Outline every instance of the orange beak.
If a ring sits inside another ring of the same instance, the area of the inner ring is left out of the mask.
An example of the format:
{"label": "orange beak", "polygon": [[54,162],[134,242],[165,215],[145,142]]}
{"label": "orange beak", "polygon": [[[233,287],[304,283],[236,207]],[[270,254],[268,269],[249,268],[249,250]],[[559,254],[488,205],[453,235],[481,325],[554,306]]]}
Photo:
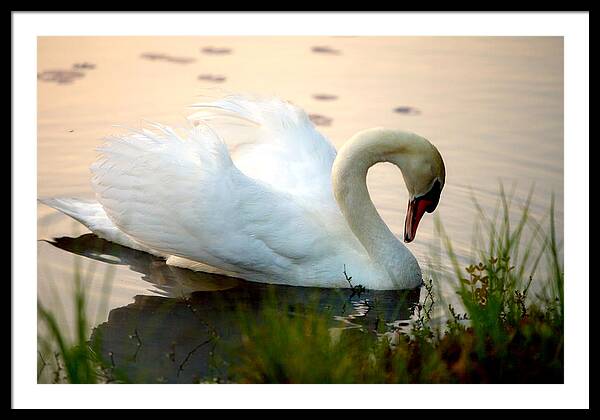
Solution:
{"label": "orange beak", "polygon": [[404,240],[407,244],[413,241],[416,235],[418,225],[425,212],[432,213],[439,202],[441,191],[441,187],[439,181],[436,181],[428,193],[422,196],[410,200],[408,204],[408,208],[405,220]]}

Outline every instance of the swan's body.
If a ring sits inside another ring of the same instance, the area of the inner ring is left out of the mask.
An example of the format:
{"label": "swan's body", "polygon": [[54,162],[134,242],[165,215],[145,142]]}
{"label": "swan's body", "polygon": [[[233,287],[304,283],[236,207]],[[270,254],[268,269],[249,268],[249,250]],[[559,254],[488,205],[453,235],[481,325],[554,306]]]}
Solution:
{"label": "swan's body", "polygon": [[[402,171],[413,203],[421,202],[419,196],[428,197],[426,211],[432,211],[437,201],[428,196],[436,185],[440,191],[444,181],[443,163],[436,149],[426,140],[413,134],[381,129],[366,130],[353,137],[337,154],[330,142],[317,131],[304,112],[291,104],[276,99],[260,100],[236,96],[202,106],[190,119],[198,125],[178,131],[157,124],[154,131],[145,130],[123,137],[111,138],[100,150],[102,154],[91,167],[97,203],[72,199],[50,199],[41,201],[77,219],[100,237],[167,258],[167,263],[197,270],[216,272],[253,281],[303,286],[348,287],[343,267],[355,283],[374,289],[404,289],[419,286],[422,281],[420,268],[414,256],[390,231],[379,216],[368,195],[366,177],[368,168],[381,160],[395,163]],[[411,241],[425,207],[414,205],[406,239]],[[231,143],[236,137],[241,140],[230,152],[225,142]]]}

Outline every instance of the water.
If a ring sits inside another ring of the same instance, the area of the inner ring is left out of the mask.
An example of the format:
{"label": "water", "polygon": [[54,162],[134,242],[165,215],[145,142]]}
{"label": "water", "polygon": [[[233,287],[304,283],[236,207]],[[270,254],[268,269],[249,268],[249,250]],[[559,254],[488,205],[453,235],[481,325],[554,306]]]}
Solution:
{"label": "water", "polygon": [[[338,148],[358,130],[375,126],[388,126],[413,131],[431,140],[438,147],[446,163],[447,181],[437,212],[463,263],[471,260],[471,241],[476,214],[471,195],[490,213],[497,204],[500,180],[509,190],[515,185],[515,203],[523,202],[532,184],[536,187],[531,209],[534,217],[546,215],[552,192],[556,198],[557,230],[562,241],[563,197],[563,38],[345,37],[82,37],[78,38],[44,37],[38,39],[38,196],[72,196],[92,198],[89,168],[103,137],[120,131],[112,125],[140,126],[144,119],[178,125],[189,112],[185,107],[204,95],[217,96],[224,92],[245,92],[277,95],[303,107]],[[109,246],[88,235],[86,228],[41,204],[38,208],[38,235],[40,239],[66,238],[56,246],[44,241],[38,241],[38,294],[41,301],[64,313],[63,326],[67,331],[72,323],[70,298],[75,265],[96,274],[84,277],[90,300],[90,314],[109,339],[103,348],[120,357],[137,348],[129,337],[137,325],[142,335],[150,324],[160,330],[146,339],[130,369],[140,381],[193,381],[190,371],[200,372],[208,366],[209,345],[191,353],[184,371],[172,370],[180,364],[171,361],[152,371],[139,370],[175,341],[180,343],[176,353],[181,359],[203,341],[205,332],[190,316],[189,304],[226,329],[231,307],[216,303],[246,299],[260,305],[265,287],[169,267],[157,259]],[[370,170],[367,181],[374,203],[393,232],[401,239],[407,198],[400,172],[392,165],[380,164]],[[415,241],[408,245],[427,273],[444,273],[451,268],[446,258],[432,265],[431,261],[439,246],[431,214],[423,218]],[[347,322],[373,322],[360,303],[365,295],[339,316]],[[398,308],[398,294],[369,294],[366,299],[377,299],[382,309]],[[302,301],[305,288],[280,288],[278,293],[293,301]],[[114,269],[114,282],[104,305],[103,276],[106,269]],[[346,299],[331,291],[321,291],[325,304],[343,306]],[[389,322],[410,316],[405,306],[399,313],[389,310]],[[440,284],[441,292],[451,302],[455,297],[449,284]],[[419,297],[413,293],[407,301],[414,303]]]}

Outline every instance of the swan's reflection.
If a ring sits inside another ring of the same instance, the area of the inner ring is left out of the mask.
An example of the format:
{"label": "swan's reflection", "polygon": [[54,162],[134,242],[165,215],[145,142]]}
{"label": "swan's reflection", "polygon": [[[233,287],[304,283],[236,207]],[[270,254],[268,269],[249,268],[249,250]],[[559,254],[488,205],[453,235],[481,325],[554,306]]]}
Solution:
{"label": "swan's reflection", "polygon": [[239,316],[241,310],[246,320],[258,315],[260,308],[273,302],[285,303],[286,310],[295,313],[310,303],[332,315],[332,328],[341,329],[361,328],[374,331],[381,327],[382,322],[388,324],[409,319],[419,298],[419,290],[399,291],[367,291],[356,297],[348,289],[321,289],[260,284],[209,273],[196,272],[167,265],[164,261],[146,253],[117,245],[99,238],[93,234],[86,234],[76,238],[66,237],[54,239],[51,244],[61,249],[107,263],[126,265],[132,270],[142,274],[142,278],[157,288],[161,296],[136,295],[132,304],[111,310],[107,321],[93,329],[91,340],[101,357],[136,383],[168,382],[187,383],[214,377],[225,377],[227,368],[236,356],[232,351],[240,338]]}

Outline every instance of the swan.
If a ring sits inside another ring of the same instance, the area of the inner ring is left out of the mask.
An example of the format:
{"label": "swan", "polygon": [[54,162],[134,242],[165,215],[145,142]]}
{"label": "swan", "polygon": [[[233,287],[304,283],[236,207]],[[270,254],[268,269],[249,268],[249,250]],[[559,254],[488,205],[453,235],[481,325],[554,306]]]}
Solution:
{"label": "swan", "polygon": [[211,102],[194,104],[195,112],[187,117],[185,126],[176,128],[149,122],[150,127],[107,138],[98,158],[91,166],[94,201],[71,198],[43,198],[38,200],[76,219],[101,238],[164,258],[170,265],[245,279],[249,281],[298,286],[334,288],[354,287],[346,277],[368,289],[387,290],[416,288],[422,284],[421,270],[415,257],[384,223],[370,198],[366,183],[367,170],[378,162],[390,162],[401,170],[410,197],[405,222],[404,243],[414,240],[422,215],[435,210],[445,183],[445,165],[437,148],[423,137],[409,132],[379,127],[360,131],[347,141],[338,152],[326,137],[319,133],[304,111],[290,102],[275,98],[230,95]]}

